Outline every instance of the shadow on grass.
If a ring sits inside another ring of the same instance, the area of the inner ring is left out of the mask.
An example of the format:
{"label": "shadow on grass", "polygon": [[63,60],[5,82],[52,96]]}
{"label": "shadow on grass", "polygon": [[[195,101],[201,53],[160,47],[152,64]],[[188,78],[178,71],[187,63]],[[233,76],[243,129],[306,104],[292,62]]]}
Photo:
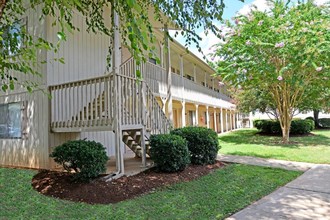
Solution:
{"label": "shadow on grass", "polygon": [[[296,136],[290,137],[290,144],[281,144],[281,136],[275,136],[265,135],[259,134],[256,129],[245,129],[243,130],[239,130],[231,133],[227,135],[221,136],[220,135],[219,140],[223,142],[230,143],[238,145],[250,144],[259,145],[274,146],[290,148],[294,148],[312,146],[317,146],[321,145],[325,146],[330,147],[330,137],[322,134],[316,134],[305,136]],[[318,131],[324,131],[323,129]]]}
{"label": "shadow on grass", "polygon": [[234,151],[236,152],[232,152],[228,153],[231,155],[240,156],[249,156],[263,158],[267,159],[272,158],[286,157],[284,156],[286,155],[280,154],[267,154],[269,155],[260,154],[253,152],[248,152]]}

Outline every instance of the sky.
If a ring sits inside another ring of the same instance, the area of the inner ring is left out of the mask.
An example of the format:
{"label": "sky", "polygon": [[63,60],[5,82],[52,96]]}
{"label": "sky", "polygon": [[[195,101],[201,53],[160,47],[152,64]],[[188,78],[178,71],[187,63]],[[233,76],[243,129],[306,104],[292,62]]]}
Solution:
{"label": "sky", "polygon": [[[244,3],[238,0],[224,0],[225,6],[223,17],[225,19],[229,19],[229,20],[237,14],[237,13],[242,14],[247,14],[249,11],[251,6],[253,5],[257,6],[258,10],[263,11],[267,10],[268,7],[266,3],[266,0],[245,0]],[[205,55],[206,55],[212,52],[212,51],[211,47],[215,44],[216,44],[220,41],[214,34],[210,33],[206,36],[203,31],[202,29],[196,31],[200,34],[198,35],[203,39],[200,43],[200,45]],[[197,49],[196,46],[193,45],[188,49],[203,60],[202,55]],[[329,1],[330,1],[330,0],[315,0],[316,4],[323,4]],[[180,36],[176,37],[175,39],[184,45],[184,39]],[[216,25],[220,25],[220,23]]]}

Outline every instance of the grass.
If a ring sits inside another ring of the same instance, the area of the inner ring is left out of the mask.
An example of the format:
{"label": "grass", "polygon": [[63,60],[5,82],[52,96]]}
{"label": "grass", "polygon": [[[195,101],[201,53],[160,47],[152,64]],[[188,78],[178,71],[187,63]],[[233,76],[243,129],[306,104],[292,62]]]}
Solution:
{"label": "grass", "polygon": [[289,140],[295,143],[288,145],[284,145],[278,144],[281,139],[281,137],[266,136],[258,135],[256,129],[246,129],[242,130],[239,130],[220,137],[220,143],[221,147],[220,153],[225,154],[245,156],[252,156],[264,158],[270,158],[293,161],[330,164],[330,130],[319,130],[313,131],[314,136],[292,137]]}
{"label": "grass", "polygon": [[300,172],[275,169],[244,165],[228,165],[228,166],[213,173],[191,182],[182,183],[157,190],[153,193],[139,197],[135,199],[115,204],[103,205],[90,205],[82,203],[75,203],[56,199],[44,196],[33,190],[31,186],[31,180],[36,171],[27,170],[0,168],[0,219],[116,219],[222,219],[239,210],[266,195],[300,175]]}

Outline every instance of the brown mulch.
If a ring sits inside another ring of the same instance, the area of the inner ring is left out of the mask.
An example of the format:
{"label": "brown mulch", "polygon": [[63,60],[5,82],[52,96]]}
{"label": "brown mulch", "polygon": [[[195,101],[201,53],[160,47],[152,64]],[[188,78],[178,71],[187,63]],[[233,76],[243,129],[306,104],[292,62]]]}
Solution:
{"label": "brown mulch", "polygon": [[152,168],[136,175],[127,177],[125,176],[110,182],[105,182],[103,178],[101,177],[89,183],[78,183],[72,181],[72,174],[65,172],[59,172],[44,170],[41,171],[33,177],[32,182],[33,188],[42,194],[53,197],[78,202],[83,202],[91,204],[103,204],[116,203],[124,200],[133,198],[153,191],[157,188],[170,185],[176,183],[190,181],[210,173],[219,168],[223,167],[225,164],[218,161],[213,165],[204,165],[206,166],[192,165],[188,166],[185,170],[177,173],[167,173],[157,172],[155,168]]}

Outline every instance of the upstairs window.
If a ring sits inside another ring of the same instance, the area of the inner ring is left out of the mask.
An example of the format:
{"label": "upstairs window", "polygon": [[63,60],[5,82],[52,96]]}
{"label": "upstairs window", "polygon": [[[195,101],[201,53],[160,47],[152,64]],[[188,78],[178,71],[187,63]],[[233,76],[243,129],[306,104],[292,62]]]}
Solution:
{"label": "upstairs window", "polygon": [[1,37],[3,39],[0,44],[1,48],[1,54],[9,56],[13,56],[19,53],[20,49],[22,48],[24,44],[23,37],[25,36],[26,32],[27,23],[27,19],[21,19],[21,20],[14,22],[12,25],[8,25],[4,27],[1,27],[2,32],[3,32]]}
{"label": "upstairs window", "polygon": [[149,57],[149,62],[155,65],[157,64],[157,63],[156,59],[152,58]]}
{"label": "upstairs window", "polygon": [[190,81],[194,81],[194,77],[189,75],[186,75],[187,79],[192,80]]}
{"label": "upstairs window", "polygon": [[18,103],[0,104],[0,138],[4,139],[7,138],[22,138],[22,133],[23,135],[22,128],[22,124],[24,105],[20,102],[16,102]]}

